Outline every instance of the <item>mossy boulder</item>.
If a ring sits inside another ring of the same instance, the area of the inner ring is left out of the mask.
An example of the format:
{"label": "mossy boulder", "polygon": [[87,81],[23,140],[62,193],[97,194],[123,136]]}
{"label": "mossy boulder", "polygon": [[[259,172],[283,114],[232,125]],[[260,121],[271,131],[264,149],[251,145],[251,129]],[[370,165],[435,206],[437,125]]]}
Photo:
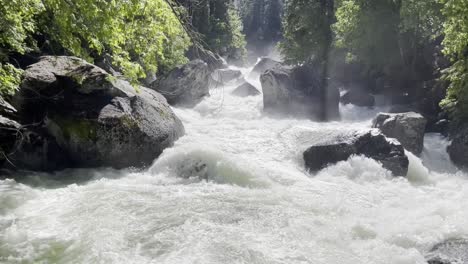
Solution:
{"label": "mossy boulder", "polygon": [[175,140],[184,134],[184,128],[181,122],[171,109],[164,97],[155,91],[142,87],[133,87],[126,81],[112,76],[100,68],[74,57],[52,57],[48,56],[41,59],[38,63],[31,66],[26,70],[23,83],[15,101],[22,120],[43,124],[48,134],[55,139],[63,153],[69,157],[70,162],[69,167],[112,167],[116,168],[139,167],[151,164],[162,152],[166,148],[171,146]]}

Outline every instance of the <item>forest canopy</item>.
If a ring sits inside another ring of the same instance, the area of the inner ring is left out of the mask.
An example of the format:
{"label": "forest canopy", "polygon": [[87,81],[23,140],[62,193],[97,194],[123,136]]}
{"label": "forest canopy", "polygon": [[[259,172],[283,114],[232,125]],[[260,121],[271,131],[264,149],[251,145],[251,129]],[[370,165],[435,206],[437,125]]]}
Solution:
{"label": "forest canopy", "polygon": [[[83,58],[92,63],[108,54],[114,66],[135,85],[149,73],[166,72],[176,66],[187,62],[186,53],[194,40],[206,43],[206,48],[226,56],[241,59],[245,52],[245,42],[239,13],[231,1],[203,1],[208,9],[208,13],[193,13],[192,4],[200,5],[199,1],[149,0],[13,0],[0,0],[0,93],[5,94],[13,93],[19,85],[21,74],[20,64],[14,61],[15,55],[34,54],[71,55]],[[197,28],[193,29],[197,19],[201,21]],[[202,37],[193,39],[196,34]],[[190,20],[186,19],[189,14]]]}
{"label": "forest canopy", "polygon": [[[462,120],[468,118],[468,1],[461,0],[309,0],[288,0],[286,4],[283,24],[284,30],[284,39],[279,47],[289,63],[303,63],[330,58],[342,53],[347,64],[360,65],[362,78],[374,79],[383,79],[392,89],[412,93],[424,93],[424,86],[434,80],[441,83],[448,80],[449,86],[446,99],[440,104],[455,119]],[[327,19],[325,6],[334,5],[334,19]],[[321,57],[329,44],[333,45],[335,54],[327,54]],[[444,59],[427,59],[431,56],[438,56],[448,59],[448,63],[433,63]],[[330,30],[333,34],[333,40],[328,39]]]}

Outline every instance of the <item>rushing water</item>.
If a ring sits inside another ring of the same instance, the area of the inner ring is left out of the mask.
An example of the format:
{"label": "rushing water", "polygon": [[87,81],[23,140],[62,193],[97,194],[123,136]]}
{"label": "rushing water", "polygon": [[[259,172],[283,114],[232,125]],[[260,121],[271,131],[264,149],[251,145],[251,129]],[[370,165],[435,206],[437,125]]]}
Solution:
{"label": "rushing water", "polygon": [[[398,263],[425,263],[424,254],[435,244],[449,238],[468,236],[468,176],[456,170],[449,161],[445,151],[446,141],[438,135],[427,135],[422,160],[410,154],[410,170],[408,178],[394,178],[375,161],[358,156],[329,167],[316,174],[310,174],[303,168],[302,153],[313,140],[332,130],[367,128],[378,111],[342,105],[342,122],[319,123],[291,118],[266,116],[262,112],[262,95],[242,98],[229,95],[234,85],[212,89],[211,96],[192,109],[174,109],[186,126],[186,136],[180,139],[173,148],[166,150],[150,169],[140,172],[125,170],[72,170],[50,175],[25,175],[21,184],[11,180],[0,181],[0,263],[200,263],[311,263],[315,264]],[[64,177],[78,180],[67,182],[56,180]]]}

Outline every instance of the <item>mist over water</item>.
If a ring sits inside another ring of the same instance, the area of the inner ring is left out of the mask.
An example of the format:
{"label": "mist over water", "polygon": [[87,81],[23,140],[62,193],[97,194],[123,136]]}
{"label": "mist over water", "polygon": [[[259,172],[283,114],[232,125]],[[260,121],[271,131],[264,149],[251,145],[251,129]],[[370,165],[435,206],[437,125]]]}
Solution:
{"label": "mist over water", "polygon": [[[213,88],[210,96],[192,109],[176,108],[175,112],[185,124],[186,135],[165,151],[152,167],[142,171],[101,169],[65,171],[57,175],[25,175],[21,184],[11,180],[0,181],[0,263],[276,263],[309,263],[320,264],[391,263],[406,264],[425,263],[424,254],[434,245],[446,239],[468,236],[468,175],[457,170],[450,162],[445,151],[447,140],[435,134],[427,134],[421,159],[409,153],[410,165],[408,178],[394,178],[374,160],[356,156],[313,174],[306,172],[301,155],[310,143],[331,131],[369,128],[376,113],[385,109],[370,109],[351,106],[341,106],[342,122],[319,123],[296,118],[263,115],[262,95],[243,98],[229,94],[237,86],[233,85]],[[61,183],[57,179],[69,175],[80,180]],[[261,90],[259,81],[250,81]],[[241,69],[247,76],[250,69]]]}

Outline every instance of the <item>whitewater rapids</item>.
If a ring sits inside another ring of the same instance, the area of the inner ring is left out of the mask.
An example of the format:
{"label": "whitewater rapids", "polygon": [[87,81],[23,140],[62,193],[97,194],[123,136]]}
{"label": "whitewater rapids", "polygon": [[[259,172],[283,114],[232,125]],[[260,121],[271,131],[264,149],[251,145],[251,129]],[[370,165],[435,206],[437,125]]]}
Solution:
{"label": "whitewater rapids", "polygon": [[341,106],[343,120],[339,122],[319,123],[287,117],[263,115],[262,96],[242,98],[230,95],[235,85],[212,88],[211,96],[192,109],[175,108],[175,112],[182,120],[186,128],[186,136],[177,141],[174,147],[166,150],[150,169],[143,171],[101,169],[97,170],[69,170],[52,175],[40,174],[22,175],[21,184],[11,180],[0,181],[0,263],[136,263],[175,264],[253,263],[272,264],[286,263],[341,264],[372,263],[411,264],[426,263],[423,257],[432,246],[446,239],[468,237],[468,175],[456,170],[445,153],[446,140],[435,134],[427,135],[421,160],[410,154],[410,170],[407,178],[394,178],[375,161],[358,156],[329,167],[316,174],[310,174],[304,169],[302,154],[310,142],[331,130],[342,130],[370,127],[371,120],[380,109],[372,110],[348,106]]}

